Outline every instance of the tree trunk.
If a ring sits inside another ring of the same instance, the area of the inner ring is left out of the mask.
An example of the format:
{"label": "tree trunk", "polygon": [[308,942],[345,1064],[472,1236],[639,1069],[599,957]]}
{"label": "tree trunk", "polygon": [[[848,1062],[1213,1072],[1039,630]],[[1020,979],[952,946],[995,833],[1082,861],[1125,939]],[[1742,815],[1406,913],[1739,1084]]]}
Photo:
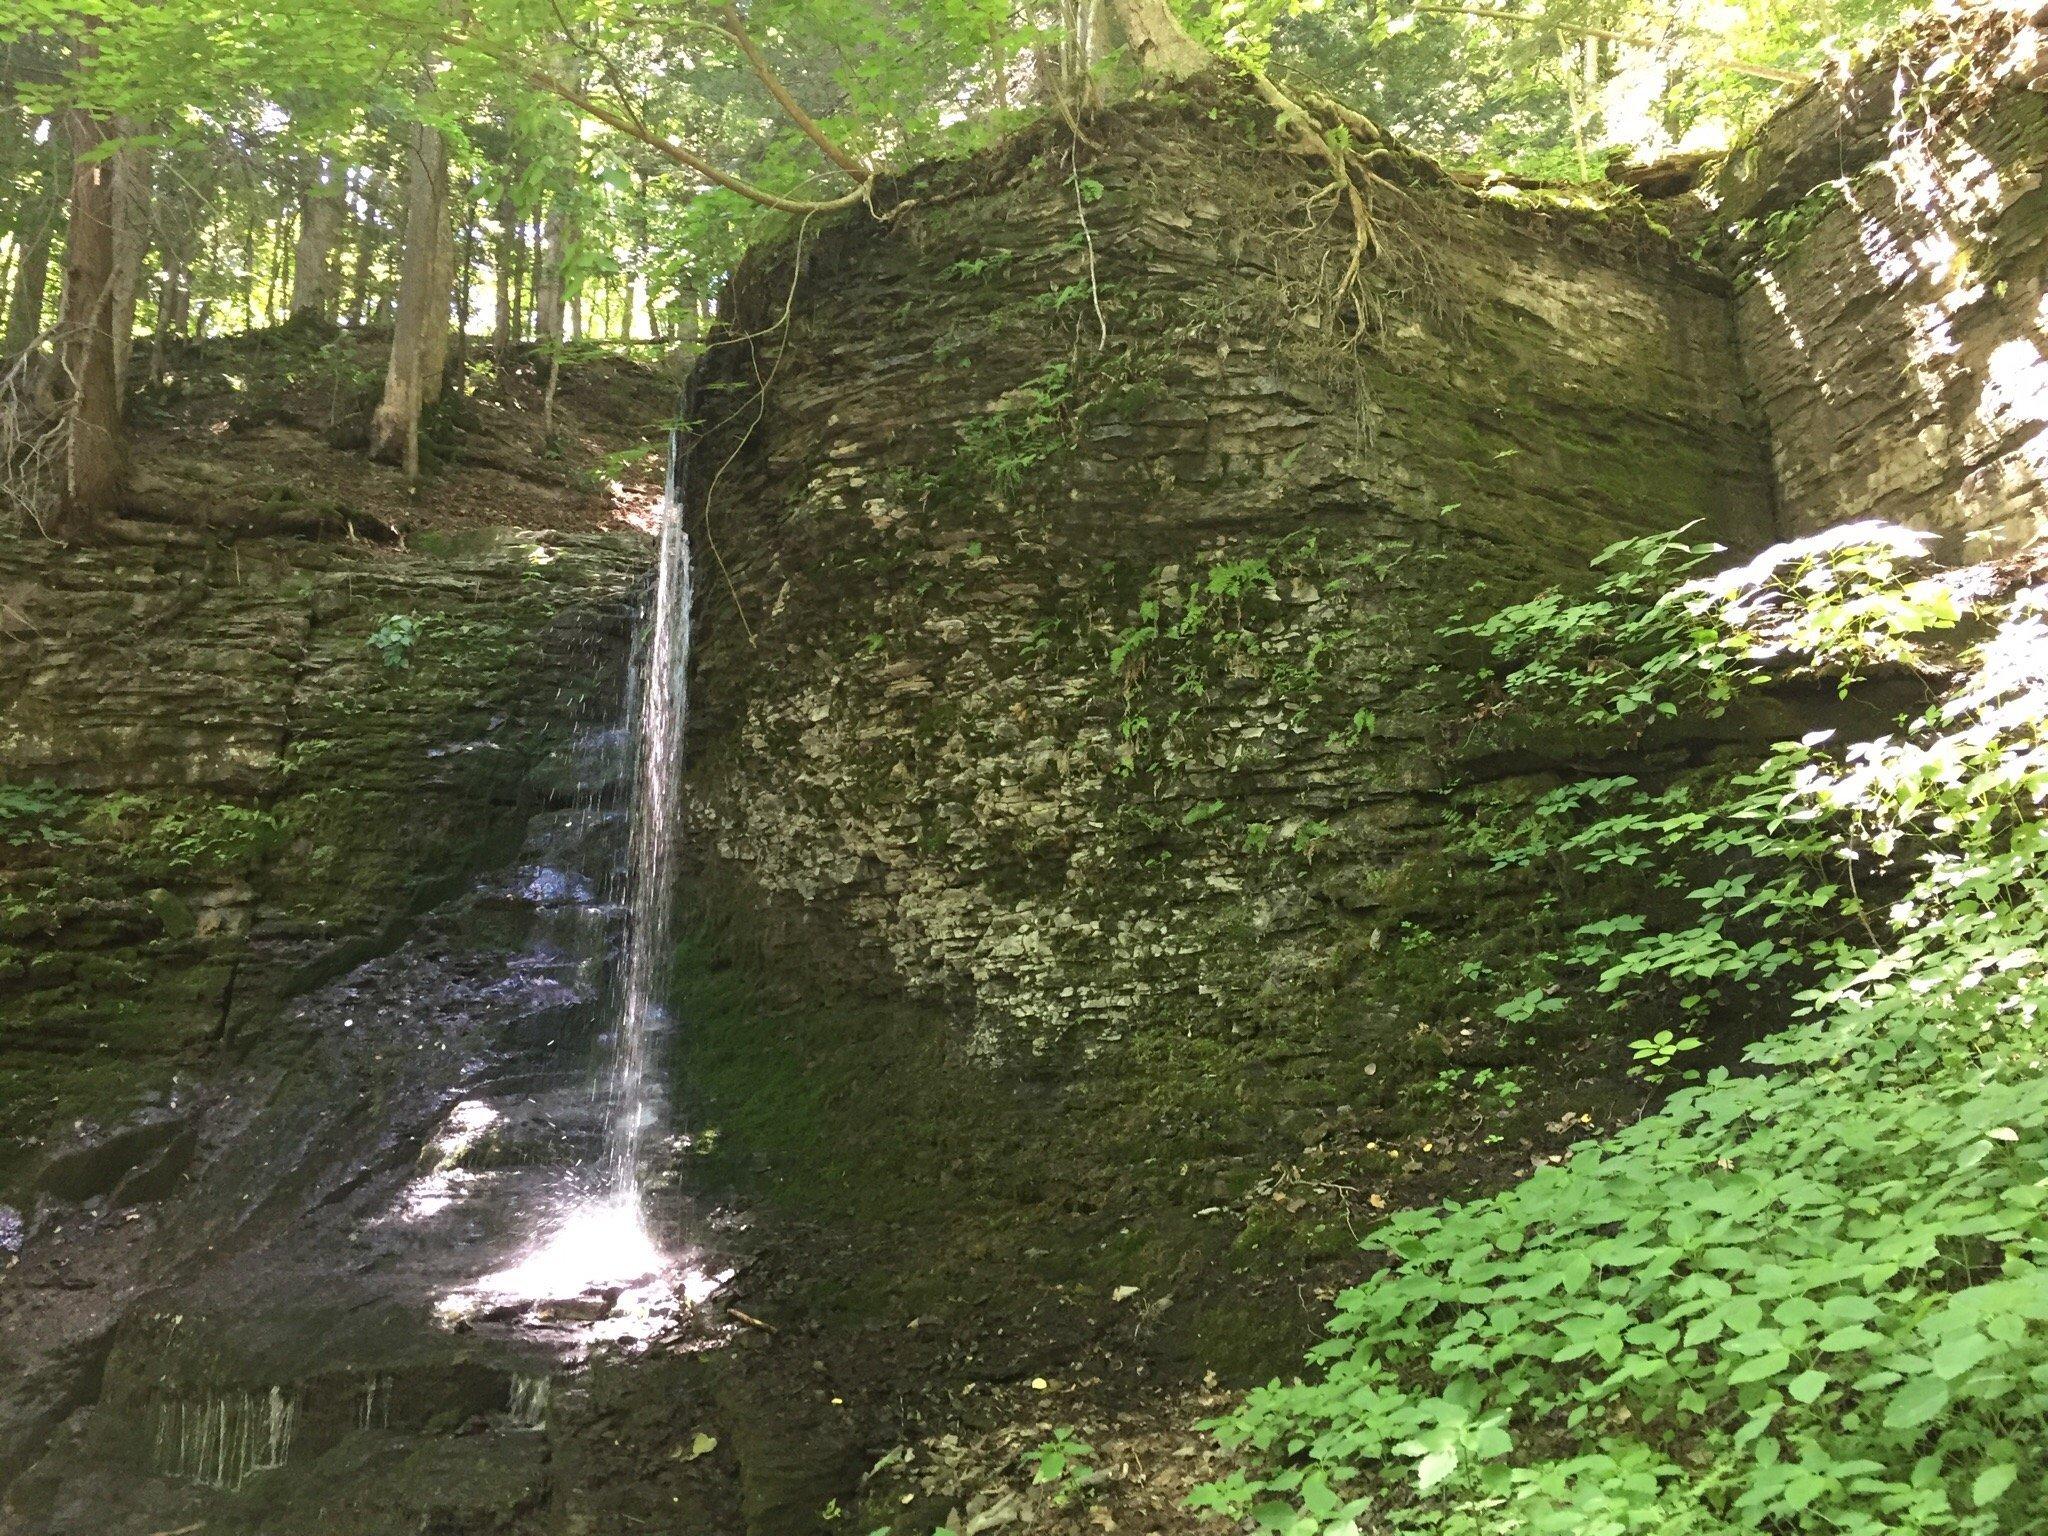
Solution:
{"label": "tree trunk", "polygon": [[[294,207],[281,208],[274,226],[276,238],[268,244],[273,258],[268,265],[269,276],[264,285],[262,313],[265,325],[276,325],[284,313],[290,286],[291,253],[296,241],[297,212]],[[248,257],[252,278],[257,269],[257,221],[252,218]],[[253,288],[250,309],[255,309]]]}
{"label": "tree trunk", "polygon": [[408,148],[408,196],[392,344],[383,397],[372,419],[370,452],[375,459],[402,464],[409,480],[418,478],[419,413],[426,400],[426,369],[432,358],[445,355],[448,286],[440,280],[446,271],[448,152],[440,131],[421,124],[412,131]]}
{"label": "tree trunk", "polygon": [[436,259],[429,292],[429,309],[422,335],[420,369],[421,377],[420,400],[422,410],[438,403],[444,389],[452,338],[450,309],[456,266],[455,234],[446,199],[447,171],[446,148],[443,140],[443,206],[436,228]]}
{"label": "tree trunk", "polygon": [[515,296],[513,253],[517,243],[516,216],[510,198],[501,196],[495,206],[495,217],[499,225],[499,232],[494,241],[492,258],[494,285],[493,349],[501,357],[509,353],[514,339],[513,315]]}
{"label": "tree trunk", "polygon": [[182,258],[173,247],[164,251],[164,269],[158,286],[156,317],[150,356],[149,375],[152,384],[162,380],[166,367],[170,340],[184,336],[189,319],[189,295]]}
{"label": "tree trunk", "polygon": [[992,17],[989,23],[989,33],[994,103],[998,113],[1007,114],[1011,107],[1009,81],[1011,61],[1005,42],[1002,23]]}
{"label": "tree trunk", "polygon": [[362,209],[356,232],[354,255],[353,285],[350,291],[348,314],[351,327],[360,327],[375,311],[375,260],[378,237],[379,208],[385,184],[383,172],[372,170],[364,179],[358,192]]}
{"label": "tree trunk", "polygon": [[[150,242],[151,206],[151,151],[145,146],[129,144],[118,151],[112,161],[114,210],[112,303],[113,307],[114,360],[119,398],[125,398],[130,380],[130,363],[143,264]],[[124,121],[118,124],[118,131],[126,136],[138,132],[140,125]]]}
{"label": "tree trunk", "polygon": [[566,196],[558,195],[550,200],[543,225],[542,248],[536,284],[536,337],[543,342],[558,342],[564,339],[564,317],[568,299],[566,268],[569,246],[574,236],[573,223]]}
{"label": "tree trunk", "polygon": [[111,158],[87,159],[112,136],[108,122],[76,108],[63,114],[73,158],[67,240],[62,342],[66,388],[67,446],[64,478],[55,519],[47,532],[66,541],[90,534],[117,509],[125,484],[125,454],[115,356],[115,168]]}
{"label": "tree trunk", "polygon": [[481,227],[476,185],[473,179],[466,179],[460,206],[459,233],[456,239],[456,266],[453,288],[454,325],[452,336],[453,372],[457,382],[457,394],[467,394],[467,368],[479,250],[481,242]]}
{"label": "tree trunk", "polygon": [[1145,77],[1180,81],[1207,70],[1214,64],[1214,57],[1184,29],[1168,0],[1108,0],[1109,8],[1128,45],[1132,59]]}
{"label": "tree trunk", "polygon": [[299,230],[294,253],[289,315],[293,319],[308,318],[331,323],[337,312],[337,278],[334,259],[344,215],[343,199],[330,167],[323,161],[301,192]]}
{"label": "tree trunk", "polygon": [[[0,362],[11,360],[34,344],[43,331],[42,316],[47,294],[54,208],[46,218],[30,213],[17,233],[19,261],[9,295],[4,337],[0,342]],[[26,203],[29,208],[38,208],[50,201],[49,194],[55,190],[46,175]]]}

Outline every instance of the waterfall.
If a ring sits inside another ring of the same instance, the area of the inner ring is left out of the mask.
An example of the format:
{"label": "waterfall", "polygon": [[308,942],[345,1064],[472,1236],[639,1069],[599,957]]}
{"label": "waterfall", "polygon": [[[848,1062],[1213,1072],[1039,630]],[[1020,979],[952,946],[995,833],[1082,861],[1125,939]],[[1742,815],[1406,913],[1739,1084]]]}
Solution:
{"label": "waterfall", "polygon": [[680,805],[680,761],[687,721],[687,669],[690,655],[692,580],[689,539],[682,527],[679,454],[672,439],[670,479],[659,510],[659,550],[652,614],[643,657],[631,689],[635,760],[624,894],[626,925],[623,956],[614,995],[614,1019],[602,1085],[607,1111],[603,1174],[607,1193],[620,1203],[638,1209],[641,1158],[648,1131],[658,1112],[653,1050],[663,1031],[671,956],[674,849]]}
{"label": "waterfall", "polygon": [[193,1398],[158,1399],[149,1409],[154,1464],[158,1471],[225,1491],[237,1490],[254,1472],[282,1467],[290,1450],[299,1407],[298,1394],[273,1385],[267,1392],[228,1389]]}
{"label": "waterfall", "polygon": [[552,1379],[545,1375],[516,1375],[509,1391],[508,1416],[515,1426],[527,1429],[545,1428],[552,1394]]}
{"label": "waterfall", "polygon": [[[623,703],[625,734],[620,762],[628,772],[624,858],[609,848],[606,913],[623,913],[623,930],[606,948],[603,1043],[587,1102],[598,1111],[602,1139],[587,1178],[580,1175],[567,1203],[553,1197],[543,1206],[534,1241],[513,1263],[441,1296],[436,1313],[452,1321],[507,1303],[546,1309],[573,1301],[585,1320],[601,1318],[610,1338],[626,1338],[656,1326],[675,1297],[664,1280],[672,1268],[645,1219],[642,1182],[644,1154],[665,1113],[660,1051],[668,1028],[666,997],[671,966],[672,906],[691,639],[691,560],[678,479],[686,462],[678,434],[672,434],[670,479],[658,509],[658,556],[650,603],[643,609]],[[456,1107],[447,1123],[455,1141],[488,1128],[481,1113]],[[531,1388],[521,1388],[511,1407],[515,1417],[545,1411]]]}

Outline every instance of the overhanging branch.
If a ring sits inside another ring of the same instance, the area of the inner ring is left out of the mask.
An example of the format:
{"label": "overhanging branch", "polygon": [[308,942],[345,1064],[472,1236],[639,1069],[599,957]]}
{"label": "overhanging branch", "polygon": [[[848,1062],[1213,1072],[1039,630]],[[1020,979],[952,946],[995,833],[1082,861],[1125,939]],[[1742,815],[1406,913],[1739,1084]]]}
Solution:
{"label": "overhanging branch", "polygon": [[739,47],[756,76],[788,117],[836,165],[863,186],[874,178],[873,170],[842,147],[824,131],[787,89],[755,45],[745,28],[736,5],[728,3],[718,7],[716,14],[719,25]]}

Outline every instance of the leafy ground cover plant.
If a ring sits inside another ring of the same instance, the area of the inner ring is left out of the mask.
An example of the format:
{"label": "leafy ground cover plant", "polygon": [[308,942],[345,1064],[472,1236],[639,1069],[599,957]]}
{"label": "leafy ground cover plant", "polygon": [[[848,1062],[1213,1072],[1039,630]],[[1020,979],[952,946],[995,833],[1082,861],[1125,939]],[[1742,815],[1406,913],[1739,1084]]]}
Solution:
{"label": "leafy ground cover plant", "polygon": [[[1683,839],[1740,838],[1749,882],[1692,888],[1675,926],[1614,926],[1604,964],[1647,978],[1700,962],[1675,953],[1676,936],[1742,910],[1744,923],[1800,971],[1793,1021],[1623,1133],[1490,1199],[1397,1216],[1370,1237],[1389,1267],[1346,1294],[1305,1379],[1262,1388],[1215,1428],[1246,1467],[1196,1500],[1292,1536],[1412,1529],[1446,1533],[2031,1532],[2048,1529],[2039,1447],[2048,1433],[2048,1033],[2041,1021],[2047,936],[2048,591],[2017,569],[1993,582],[1919,575],[1913,538],[1867,527],[1779,550],[1708,580],[1696,574],[1709,552],[1668,539],[1618,547],[1591,598],[1549,594],[1467,628],[1494,647],[1501,709],[1542,709],[1625,731],[1634,717],[1726,708],[1746,687],[1802,669],[1850,683],[1873,668],[1912,669],[1929,680],[1931,704],[1870,741],[1786,741],[1685,809],[1621,810],[1552,816],[1557,856],[1583,863]],[[1965,616],[1981,639],[1934,650]]]}

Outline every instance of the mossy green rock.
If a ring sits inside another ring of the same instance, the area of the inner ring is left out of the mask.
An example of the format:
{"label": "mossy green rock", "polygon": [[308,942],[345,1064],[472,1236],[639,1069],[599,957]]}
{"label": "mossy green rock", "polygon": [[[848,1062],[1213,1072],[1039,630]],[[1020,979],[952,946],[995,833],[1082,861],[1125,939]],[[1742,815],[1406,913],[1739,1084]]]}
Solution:
{"label": "mossy green rock", "polygon": [[[966,1241],[1051,1224],[1046,1285],[1174,1298],[1169,1355],[1273,1366],[1314,1306],[1204,1308],[1193,1275],[1212,1262],[1264,1273],[1341,1254],[1392,1176],[1435,1191],[1505,1176],[1606,1091],[1584,1044],[1504,1038],[1420,941],[1480,927],[1488,945],[1533,941],[1532,893],[1485,894],[1443,843],[1447,787],[1469,775],[1438,629],[1454,613],[1576,568],[1611,540],[1692,520],[1733,544],[1764,539],[1772,522],[1761,442],[1741,384],[1725,285],[1640,222],[1531,209],[1468,194],[1417,169],[1378,198],[1378,248],[1361,295],[1328,293],[1349,236],[1300,228],[1312,176],[1273,150],[1257,109],[1231,96],[1133,105],[1105,117],[1092,155],[1049,128],[897,188],[900,212],[827,223],[757,255],[736,278],[728,332],[702,378],[714,428],[699,455],[701,587],[685,903],[728,932],[725,953],[778,976],[794,1027],[766,1032],[717,1008],[681,1058],[711,1120],[778,1163],[796,1132],[823,1151],[785,1196],[849,1216],[939,1179],[990,1210]],[[1422,1096],[1446,1065],[1481,1061],[1518,1067],[1541,1085],[1507,1116]],[[1367,1183],[1336,1164],[1369,1139],[1382,1162]],[[872,1129],[878,1103],[914,1118]]]}
{"label": "mossy green rock", "polygon": [[[32,1161],[34,1139],[61,1116],[110,1114],[199,1048],[267,1030],[281,998],[388,944],[415,912],[458,887],[523,824],[528,774],[595,704],[608,708],[645,548],[634,535],[473,534],[460,547],[405,551],[289,540],[247,540],[214,548],[67,550],[13,532],[0,534],[0,1189]],[[389,665],[367,641],[395,614],[419,620],[418,638],[402,666]]]}

